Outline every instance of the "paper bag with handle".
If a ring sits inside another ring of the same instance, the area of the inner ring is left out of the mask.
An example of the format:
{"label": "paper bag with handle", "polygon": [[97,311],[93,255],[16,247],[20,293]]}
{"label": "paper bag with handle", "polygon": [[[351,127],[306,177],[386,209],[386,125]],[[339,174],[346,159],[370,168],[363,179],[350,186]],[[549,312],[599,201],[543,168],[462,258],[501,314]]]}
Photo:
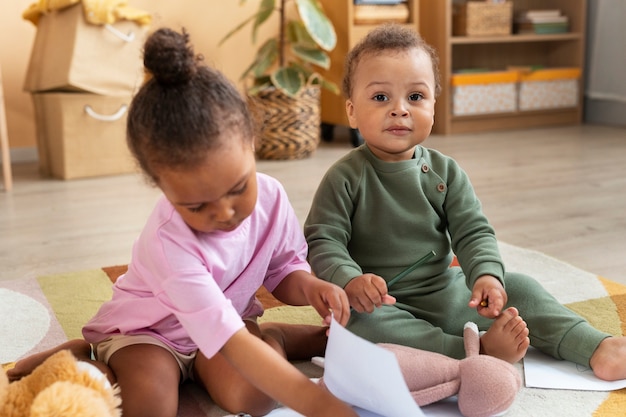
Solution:
{"label": "paper bag with handle", "polygon": [[142,48],[148,28],[130,20],[120,20],[113,23],[100,25],[88,23],[85,18],[82,4],[78,3],[71,6],[41,14],[37,22],[37,31],[25,80],[24,89],[30,92],[61,91],[76,91],[115,96],[124,96],[135,90],[143,80]]}

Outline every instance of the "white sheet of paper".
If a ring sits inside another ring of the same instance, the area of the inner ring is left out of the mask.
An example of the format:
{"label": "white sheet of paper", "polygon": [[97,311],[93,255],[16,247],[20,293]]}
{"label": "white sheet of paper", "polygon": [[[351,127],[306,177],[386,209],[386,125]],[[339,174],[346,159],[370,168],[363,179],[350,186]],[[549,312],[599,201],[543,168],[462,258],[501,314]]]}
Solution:
{"label": "white sheet of paper", "polygon": [[[287,408],[280,408],[274,410],[265,416],[268,417],[306,417],[301,414],[297,412]],[[353,407],[359,416],[360,417],[386,417],[375,413],[355,407]]]}
{"label": "white sheet of paper", "polygon": [[555,359],[550,356],[545,354],[534,348],[530,347],[526,355],[523,360],[524,366],[525,384],[527,387],[572,390],[601,391],[609,391],[626,388],[626,380],[613,381],[611,382],[601,380],[595,377],[591,369],[587,367],[583,367],[572,362],[559,360]]}
{"label": "white sheet of paper", "polygon": [[[456,397],[452,397],[427,406],[422,409],[426,417],[463,417],[458,408]],[[304,417],[303,415],[293,410],[286,408],[280,408],[272,411],[265,417]],[[386,417],[375,413],[355,407],[353,407],[354,409],[360,417]],[[230,417],[238,417],[234,415],[229,416]]]}
{"label": "white sheet of paper", "polygon": [[325,360],[324,383],[335,396],[352,405],[388,417],[425,416],[410,394],[403,377],[398,363],[394,354],[377,345],[355,335],[343,327],[333,319],[326,350]]}
{"label": "white sheet of paper", "polygon": [[[324,361],[324,383],[333,394],[347,403],[351,404],[360,417],[419,417],[425,415],[412,398],[404,380],[398,363],[394,354],[387,350],[355,335],[344,328],[333,319],[331,323],[329,336]],[[301,414],[286,408],[280,408],[269,413],[267,417],[302,417]]]}

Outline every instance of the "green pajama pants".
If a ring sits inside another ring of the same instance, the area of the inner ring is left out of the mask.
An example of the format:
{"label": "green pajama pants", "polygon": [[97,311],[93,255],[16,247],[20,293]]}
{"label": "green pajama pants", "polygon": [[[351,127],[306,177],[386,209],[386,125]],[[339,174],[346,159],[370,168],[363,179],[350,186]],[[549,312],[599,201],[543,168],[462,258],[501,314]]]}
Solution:
{"label": "green pajama pants", "polygon": [[[384,305],[371,313],[352,312],[347,328],[354,333],[375,343],[393,343],[441,353],[460,360],[465,357],[462,335],[465,323],[471,321],[477,324],[480,330],[487,330],[494,321],[478,315],[477,311],[467,306],[471,293],[465,282],[465,277],[459,268],[450,268],[447,273],[457,276],[441,278],[452,282],[447,287],[424,295],[411,289],[411,283],[389,293],[397,298],[396,305]],[[567,360],[589,367],[589,360],[600,342],[609,335],[594,328],[583,318],[561,304],[534,279],[520,273],[506,273],[505,286],[508,297],[507,307],[516,306],[529,328],[531,345],[555,358]]]}

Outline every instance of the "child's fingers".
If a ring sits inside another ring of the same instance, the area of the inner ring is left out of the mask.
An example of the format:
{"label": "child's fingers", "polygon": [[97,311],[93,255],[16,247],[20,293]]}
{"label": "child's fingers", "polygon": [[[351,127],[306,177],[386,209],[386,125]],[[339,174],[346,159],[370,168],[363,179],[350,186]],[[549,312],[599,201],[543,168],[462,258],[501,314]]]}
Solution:
{"label": "child's fingers", "polygon": [[493,289],[495,290],[490,291],[488,296],[489,300],[490,308],[492,309],[492,313],[497,316],[501,313],[506,303],[506,299],[502,292],[497,289]]}
{"label": "child's fingers", "polygon": [[350,310],[349,306],[343,306],[340,308],[333,308],[332,310],[332,314],[337,322],[343,326],[345,326],[347,323],[350,316]]}
{"label": "child's fingers", "polygon": [[349,310],[345,310],[340,312],[339,314],[333,310],[333,316],[335,319],[340,325],[345,326],[347,323],[350,315]]}
{"label": "child's fingers", "polygon": [[331,312],[337,322],[344,326],[347,322],[349,318],[350,314],[350,305],[347,296],[343,293],[334,293],[322,304],[325,304],[318,309],[316,308],[318,312],[321,316],[325,318],[330,315]]}
{"label": "child's fingers", "polygon": [[387,284],[385,280],[381,277],[375,276],[375,279],[372,280],[372,289],[370,297],[375,307],[380,307],[384,304],[395,304],[396,300],[395,297],[391,296],[388,292]]}
{"label": "child's fingers", "polygon": [[471,296],[468,306],[471,308],[478,308],[478,309],[487,307],[488,302],[487,297],[483,297],[481,292],[479,291],[474,291]]}
{"label": "child's fingers", "polygon": [[386,304],[391,305],[396,303],[396,298],[388,294],[387,294],[383,296],[382,300],[383,304]]}
{"label": "child's fingers", "polygon": [[501,294],[497,291],[490,291],[488,295],[485,296],[477,303],[476,308],[479,314],[482,316],[490,318],[494,318],[500,315],[504,306],[504,300]]}

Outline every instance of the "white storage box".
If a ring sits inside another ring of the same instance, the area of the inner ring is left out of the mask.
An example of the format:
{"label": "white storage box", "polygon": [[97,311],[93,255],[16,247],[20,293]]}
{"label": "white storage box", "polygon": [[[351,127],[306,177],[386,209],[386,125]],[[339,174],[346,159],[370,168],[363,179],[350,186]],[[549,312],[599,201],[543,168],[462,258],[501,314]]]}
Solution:
{"label": "white storage box", "polygon": [[520,73],[519,92],[519,111],[561,108],[576,107],[579,101],[579,81],[581,74],[580,68],[552,68]]}
{"label": "white storage box", "polygon": [[517,89],[518,71],[499,71],[497,72],[463,73],[453,74],[451,82],[453,91],[452,96],[452,114],[457,116],[513,112],[517,110]]}

